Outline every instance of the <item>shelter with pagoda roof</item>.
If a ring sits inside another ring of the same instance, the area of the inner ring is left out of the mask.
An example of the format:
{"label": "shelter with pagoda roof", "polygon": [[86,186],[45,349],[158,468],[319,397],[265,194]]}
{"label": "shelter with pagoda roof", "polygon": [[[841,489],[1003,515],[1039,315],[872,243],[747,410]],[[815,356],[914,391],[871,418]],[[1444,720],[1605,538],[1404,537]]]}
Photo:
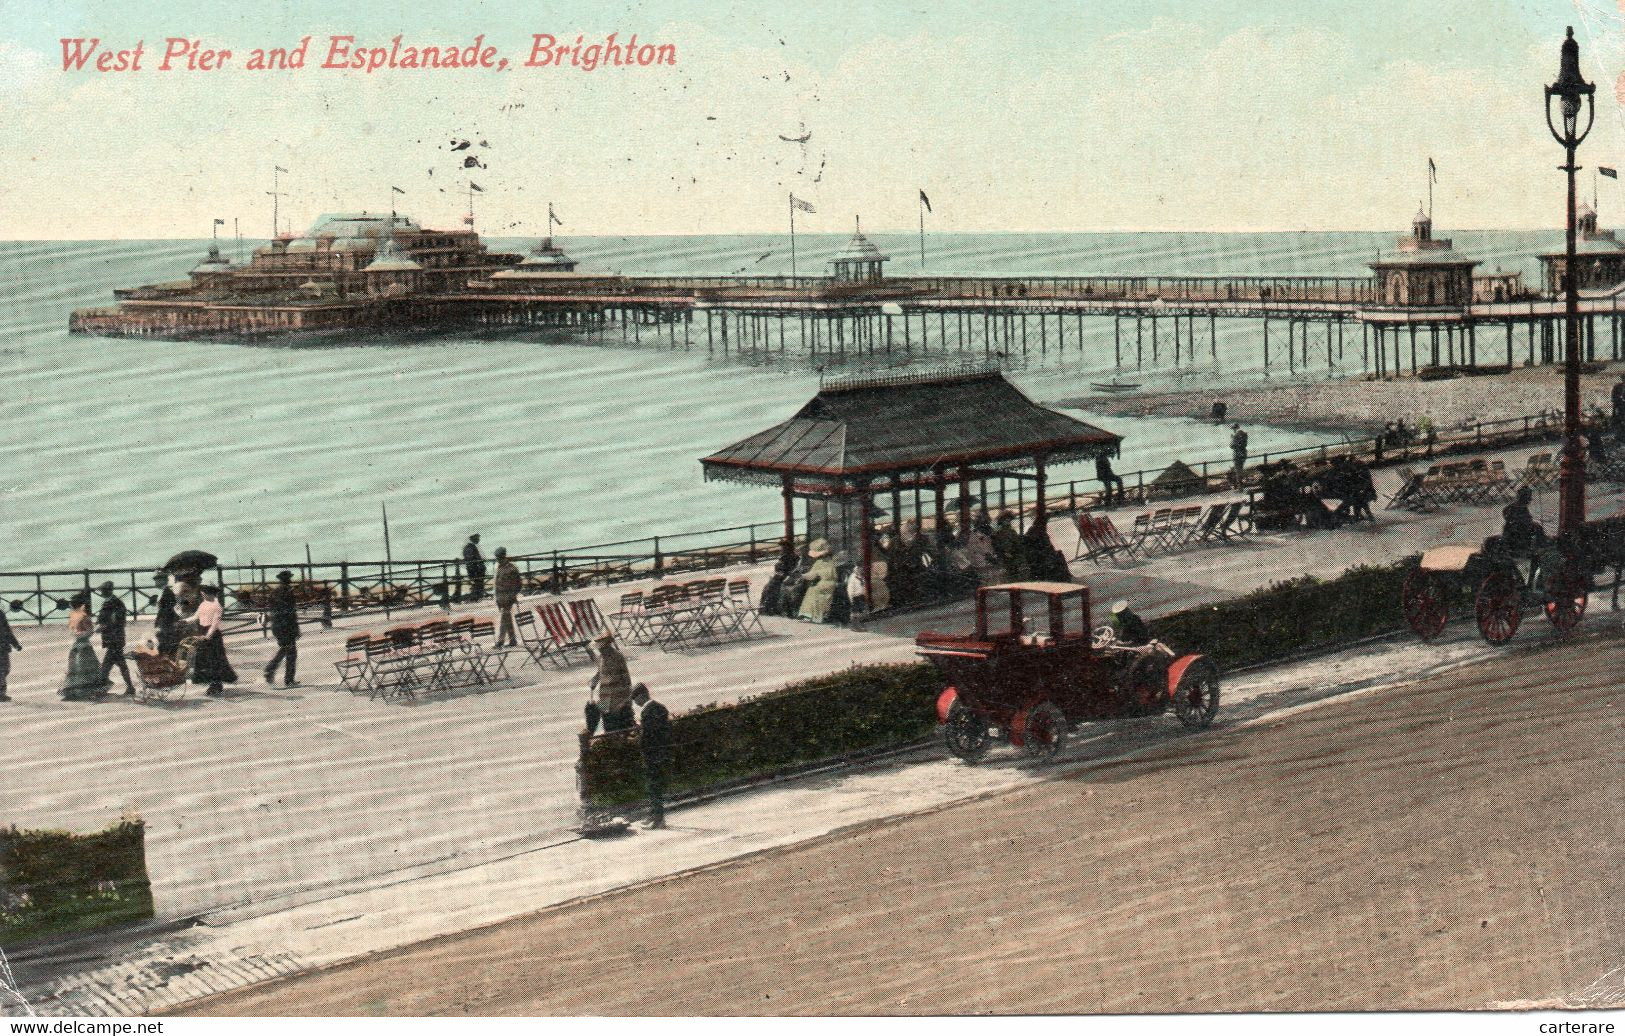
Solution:
{"label": "shelter with pagoda roof", "polygon": [[[1620,243],[1613,229],[1600,229],[1598,212],[1593,205],[1582,201],[1576,215],[1576,271],[1579,290],[1583,292],[1612,292],[1625,283],[1625,244]],[[1542,283],[1547,294],[1556,297],[1564,291],[1563,279],[1567,264],[1566,251],[1559,250],[1538,256],[1542,269]]]}
{"label": "shelter with pagoda roof", "polygon": [[1430,215],[1420,208],[1412,223],[1412,235],[1399,239],[1396,251],[1369,264],[1376,281],[1376,299],[1381,304],[1406,307],[1461,307],[1470,304],[1474,297],[1473,270],[1480,263],[1454,250],[1452,240],[1432,237],[1433,223]]}
{"label": "shelter with pagoda roof", "polygon": [[864,283],[878,281],[884,277],[883,264],[890,259],[861,232],[861,222],[857,221],[854,235],[842,251],[828,261],[832,281],[839,283]]}
{"label": "shelter with pagoda roof", "polygon": [[872,531],[881,501],[894,522],[911,513],[924,527],[941,528],[948,512],[947,488],[956,486],[959,529],[969,526],[973,499],[988,500],[989,481],[1010,479],[1031,484],[1038,514],[1044,509],[1046,470],[1051,465],[1119,454],[1122,437],[1033,402],[995,368],[972,367],[913,375],[870,377],[828,382],[791,417],[701,459],[706,479],[779,487],[783,501],[785,544],[797,541],[796,500],[806,502],[802,526],[806,539],[821,537],[861,566],[865,583],[870,572]]}

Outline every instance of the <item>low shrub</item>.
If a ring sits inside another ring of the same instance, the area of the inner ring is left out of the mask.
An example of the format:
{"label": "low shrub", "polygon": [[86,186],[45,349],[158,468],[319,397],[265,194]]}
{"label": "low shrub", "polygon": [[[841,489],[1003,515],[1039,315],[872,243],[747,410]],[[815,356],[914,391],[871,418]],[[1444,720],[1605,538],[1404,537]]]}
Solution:
{"label": "low shrub", "polygon": [[26,831],[15,828],[0,829],[0,946],[45,936],[89,929],[152,917],[153,907],[144,854],[144,827],[140,821],[123,821],[101,832],[82,834],[57,831]]}
{"label": "low shrub", "polygon": [[[934,702],[946,684],[935,666],[923,662],[857,666],[725,706],[709,706],[673,717],[674,751],[667,796],[704,791],[866,751],[899,746],[932,734],[936,724]],[[1272,584],[1240,598],[1165,615],[1152,622],[1155,635],[1181,651],[1210,654],[1223,669],[1234,669],[1343,645],[1398,629],[1403,621],[1397,602],[1408,560],[1389,566],[1357,566],[1328,582],[1306,576]],[[608,808],[643,799],[642,766],[635,732],[593,738],[583,745],[579,773],[583,802],[591,808]]]}

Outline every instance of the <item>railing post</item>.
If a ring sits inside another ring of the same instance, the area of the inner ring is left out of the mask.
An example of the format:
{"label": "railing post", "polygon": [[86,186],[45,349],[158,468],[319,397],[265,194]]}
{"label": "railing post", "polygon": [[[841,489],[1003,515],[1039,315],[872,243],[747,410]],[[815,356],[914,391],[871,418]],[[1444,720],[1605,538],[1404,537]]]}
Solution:
{"label": "railing post", "polygon": [[560,561],[559,553],[556,549],[552,552],[551,567],[551,575],[550,582],[553,595],[562,595],[564,591],[564,576]]}
{"label": "railing post", "polygon": [[757,554],[756,527],[755,523],[752,523],[749,528],[750,541],[749,548],[749,557],[752,564],[756,563],[758,559]]}
{"label": "railing post", "polygon": [[36,574],[36,613],[37,625],[43,625],[44,621],[44,601],[42,575]]}
{"label": "railing post", "polygon": [[664,570],[664,562],[661,549],[659,536],[653,536],[653,573],[657,578],[661,576]]}
{"label": "railing post", "polygon": [[349,566],[349,561],[342,561],[339,566],[340,570],[340,585],[341,611],[349,611],[349,599],[351,595],[350,589]]}

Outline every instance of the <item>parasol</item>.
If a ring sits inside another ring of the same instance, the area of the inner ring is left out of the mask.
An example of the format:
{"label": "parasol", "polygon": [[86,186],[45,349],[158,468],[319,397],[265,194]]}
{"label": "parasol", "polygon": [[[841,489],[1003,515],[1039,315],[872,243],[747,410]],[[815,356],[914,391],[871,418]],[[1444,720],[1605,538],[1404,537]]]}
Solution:
{"label": "parasol", "polygon": [[200,573],[218,566],[218,558],[213,554],[200,550],[185,550],[174,555],[162,566],[163,570],[173,573],[190,572]]}

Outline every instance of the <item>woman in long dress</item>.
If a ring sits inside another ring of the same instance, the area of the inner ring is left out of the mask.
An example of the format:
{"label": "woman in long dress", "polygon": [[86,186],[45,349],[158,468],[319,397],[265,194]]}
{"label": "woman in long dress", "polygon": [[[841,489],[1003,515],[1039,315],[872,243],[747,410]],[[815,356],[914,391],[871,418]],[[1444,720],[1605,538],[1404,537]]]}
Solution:
{"label": "woman in long dress", "polygon": [[812,562],[804,580],[806,588],[800,603],[799,618],[818,623],[826,622],[833,604],[838,578],[838,572],[827,541],[821,538],[814,541],[809,547],[807,553]]}
{"label": "woman in long dress", "polygon": [[63,700],[81,701],[98,698],[111,683],[102,677],[96,652],[91,643],[95,625],[90,609],[90,598],[86,593],[73,598],[67,628],[73,637],[64,684],[58,691]]}
{"label": "woman in long dress", "polygon": [[196,611],[194,620],[200,628],[199,640],[194,657],[191,683],[208,683],[207,695],[217,697],[223,695],[223,683],[237,683],[237,675],[227,659],[221,625],[224,610],[219,600],[219,588],[204,585],[201,589],[203,599]]}

